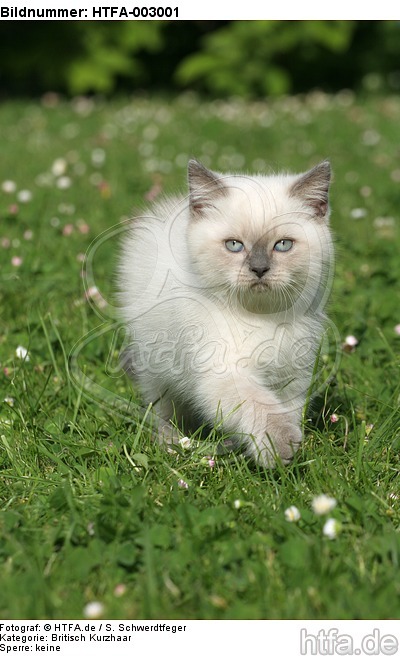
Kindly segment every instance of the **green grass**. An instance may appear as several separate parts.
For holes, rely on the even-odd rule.
[[[78,101],[50,106],[38,103],[4,103],[0,108],[0,182],[14,180],[17,192],[0,192],[0,469],[0,617],[5,618],[80,618],[88,601],[101,601],[108,618],[399,618],[400,571],[399,406],[399,342],[394,327],[400,323],[399,145],[400,98],[357,99],[344,92],[333,98],[319,94],[246,105],[240,101],[205,103],[190,94],[173,100],[137,98],[111,103]],[[302,449],[291,467],[264,472],[250,466],[239,454],[216,455],[217,442],[210,440],[191,449],[165,452],[152,443],[148,424],[125,410],[133,391],[116,367],[116,353],[123,337],[116,329],[111,310],[117,235],[109,230],[144,202],[145,194],[159,185],[167,192],[185,188],[185,163],[192,154],[216,169],[289,169],[301,171],[329,156],[336,176],[332,191],[332,223],[337,243],[337,268],[329,314],[338,331],[340,363],[335,364],[335,340],[324,357],[330,380],[310,407]],[[329,514],[341,523],[341,532],[333,541],[321,535],[325,519],[311,511],[311,499],[322,492],[337,498],[337,507]],[[87,285],[98,287],[106,302],[95,307],[85,297],[80,261],[87,248],[91,266]],[[50,172],[56,159],[63,159],[71,187],[59,188]],[[353,353],[341,352],[340,343],[351,333],[360,341]],[[295,504],[302,514],[299,523],[286,522],[284,510]],[[18,202],[17,193],[25,188],[33,193],[30,202]],[[18,345],[28,349],[29,361],[15,357]],[[333,412],[341,416],[335,424],[329,420]],[[92,247],[90,242],[108,230]]]

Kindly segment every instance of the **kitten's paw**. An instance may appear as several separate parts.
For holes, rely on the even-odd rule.
[[[182,435],[175,426],[172,425],[172,424],[162,420],[160,420],[158,425],[157,438],[158,443],[163,446],[167,447],[171,445],[179,445],[182,438]]]
[[[268,428],[265,437],[254,439],[252,451],[252,455],[258,464],[268,468],[274,468],[278,458],[285,466],[291,462],[302,440],[302,432],[298,425],[289,421],[285,417],[279,416],[274,416],[268,423]]]

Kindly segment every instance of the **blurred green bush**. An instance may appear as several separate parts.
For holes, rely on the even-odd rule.
[[[0,66],[0,89],[11,94],[35,94],[50,90],[67,93],[71,95],[94,92],[106,93],[114,92],[120,84],[128,80],[137,83],[146,78],[146,71],[143,67],[141,57],[144,52],[160,51],[163,43],[161,38],[162,26],[161,22],[99,22],[86,21],[56,22],[48,21],[18,22],[5,22],[0,25],[0,41],[2,45],[2,54]]]
[[[400,24],[395,21],[381,21],[305,20],[301,21],[235,21],[207,35],[203,40],[199,51],[186,58],[179,66],[176,75],[179,84],[196,87],[215,95],[237,95],[250,97],[307,91],[316,87],[328,91],[333,91],[342,88],[358,88],[369,81],[371,86],[387,86],[388,80],[393,88],[399,84],[400,62]]]
[[[209,35],[204,41],[202,50],[186,59],[179,67],[177,73],[178,82],[186,85],[200,82],[204,89],[220,95],[233,94],[243,96],[277,95],[291,91],[293,82],[293,68],[290,63],[294,58],[302,60],[304,78],[307,79],[307,66],[313,66],[316,59],[326,52],[342,53],[348,50],[354,31],[354,23],[349,21],[328,21],[317,20],[300,22],[288,21],[237,21]]]
[[[51,90],[68,94],[132,92],[137,89],[156,90],[171,92],[186,88],[194,89],[213,96],[229,96],[260,97],[292,92],[304,92],[316,87],[328,91],[344,88],[360,88],[366,80],[370,87],[386,86],[389,80],[392,87],[400,86],[400,24],[395,21],[316,21],[134,21],[110,22],[96,21],[46,22],[7,21],[0,24],[0,42],[2,46],[0,69],[0,91],[1,95],[36,95]]]

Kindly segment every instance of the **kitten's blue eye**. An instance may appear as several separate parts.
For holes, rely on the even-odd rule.
[[[232,239],[230,240],[225,241],[225,245],[227,249],[231,252],[237,253],[243,251],[244,247],[243,243],[237,240]]]
[[[289,239],[282,239],[275,243],[274,248],[275,251],[281,252],[285,252],[290,250],[291,249],[293,245],[293,241]]]

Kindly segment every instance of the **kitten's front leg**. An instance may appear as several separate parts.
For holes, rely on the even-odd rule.
[[[301,409],[295,410],[287,408],[274,393],[248,381],[236,381],[233,395],[231,386],[225,385],[224,392],[221,396],[221,407],[224,428],[235,433],[245,447],[247,455],[262,466],[267,467],[274,467],[278,457],[285,464],[290,463],[302,440],[302,432],[300,428]],[[236,396],[237,403],[233,403]]]
[[[266,419],[262,421],[264,428],[260,431],[255,431],[248,436],[244,440],[246,451],[251,458],[264,467],[274,467],[276,464],[276,459],[280,458],[283,464],[289,464],[292,460],[302,440],[302,434],[297,416],[294,416],[294,413],[282,408],[280,415],[268,413]],[[265,406],[254,411],[262,416],[265,414]]]

